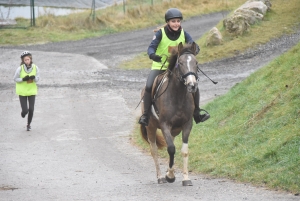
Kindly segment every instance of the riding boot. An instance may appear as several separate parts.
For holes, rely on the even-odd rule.
[[[151,102],[152,104],[151,96],[150,92],[145,91],[143,99],[144,105],[144,112],[140,118],[138,123],[144,125],[144,126],[148,126],[150,112]]]
[[[210,117],[209,113],[205,110],[204,109],[200,109],[199,102],[200,104],[200,97],[199,90],[198,88],[194,95],[194,98],[195,108],[193,116],[194,116],[194,120],[196,123],[197,124],[201,122],[203,122],[210,118]],[[204,114],[200,114],[201,110],[202,111],[206,112]]]

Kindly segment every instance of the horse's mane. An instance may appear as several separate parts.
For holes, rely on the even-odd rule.
[[[168,68],[171,72],[173,70],[176,65],[177,60],[178,56],[179,56],[185,53],[190,53],[195,55],[195,51],[194,53],[192,49],[192,44],[185,44],[182,49],[181,52],[178,52],[178,48],[174,48],[172,51],[171,56],[170,56],[168,61],[169,63]]]

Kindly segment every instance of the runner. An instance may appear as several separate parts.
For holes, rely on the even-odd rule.
[[[27,127],[26,126],[27,130],[28,131],[32,130],[30,125],[32,121],[34,109],[35,99],[36,94],[37,96],[37,86],[36,84],[39,80],[39,69],[32,61],[32,56],[30,52],[26,51],[24,51],[21,55],[21,65],[17,69],[14,76],[14,80],[16,83],[16,94],[19,95],[19,98],[22,110],[21,115],[24,119],[28,112]],[[27,103],[28,100],[28,105]]]

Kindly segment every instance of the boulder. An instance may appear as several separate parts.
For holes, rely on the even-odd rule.
[[[249,23],[248,22],[243,15],[237,13],[230,17],[223,20],[223,25],[228,32],[234,35],[241,35],[245,33],[250,27]]]
[[[262,20],[264,16],[263,15],[252,10],[246,9],[237,9],[234,13],[234,15],[242,15],[248,23],[248,24],[252,25],[256,23],[257,22]]]
[[[238,8],[239,9],[247,9],[252,10],[261,14],[264,15],[266,14],[268,7],[261,1],[247,1],[247,2]]]
[[[247,2],[261,1],[262,2],[267,6],[267,9],[269,12],[272,6],[271,2],[269,1],[271,0],[248,0]]]
[[[222,41],[222,36],[219,30],[215,27],[213,27],[209,32],[207,37],[206,40],[206,46],[212,45],[212,46],[216,45],[220,45],[221,44],[223,40]]]

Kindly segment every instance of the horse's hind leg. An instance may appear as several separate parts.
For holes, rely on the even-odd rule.
[[[181,151],[183,159],[183,178],[182,185],[185,186],[191,186],[193,185],[190,179],[189,180],[188,171],[188,145],[187,143],[183,143]]]
[[[161,172],[158,160],[158,148],[156,144],[156,129],[150,129],[149,125],[147,130],[148,132],[148,140],[150,144],[151,154],[153,158],[155,165],[157,175],[158,183],[159,184],[165,183],[167,182],[165,178],[161,176]]]

